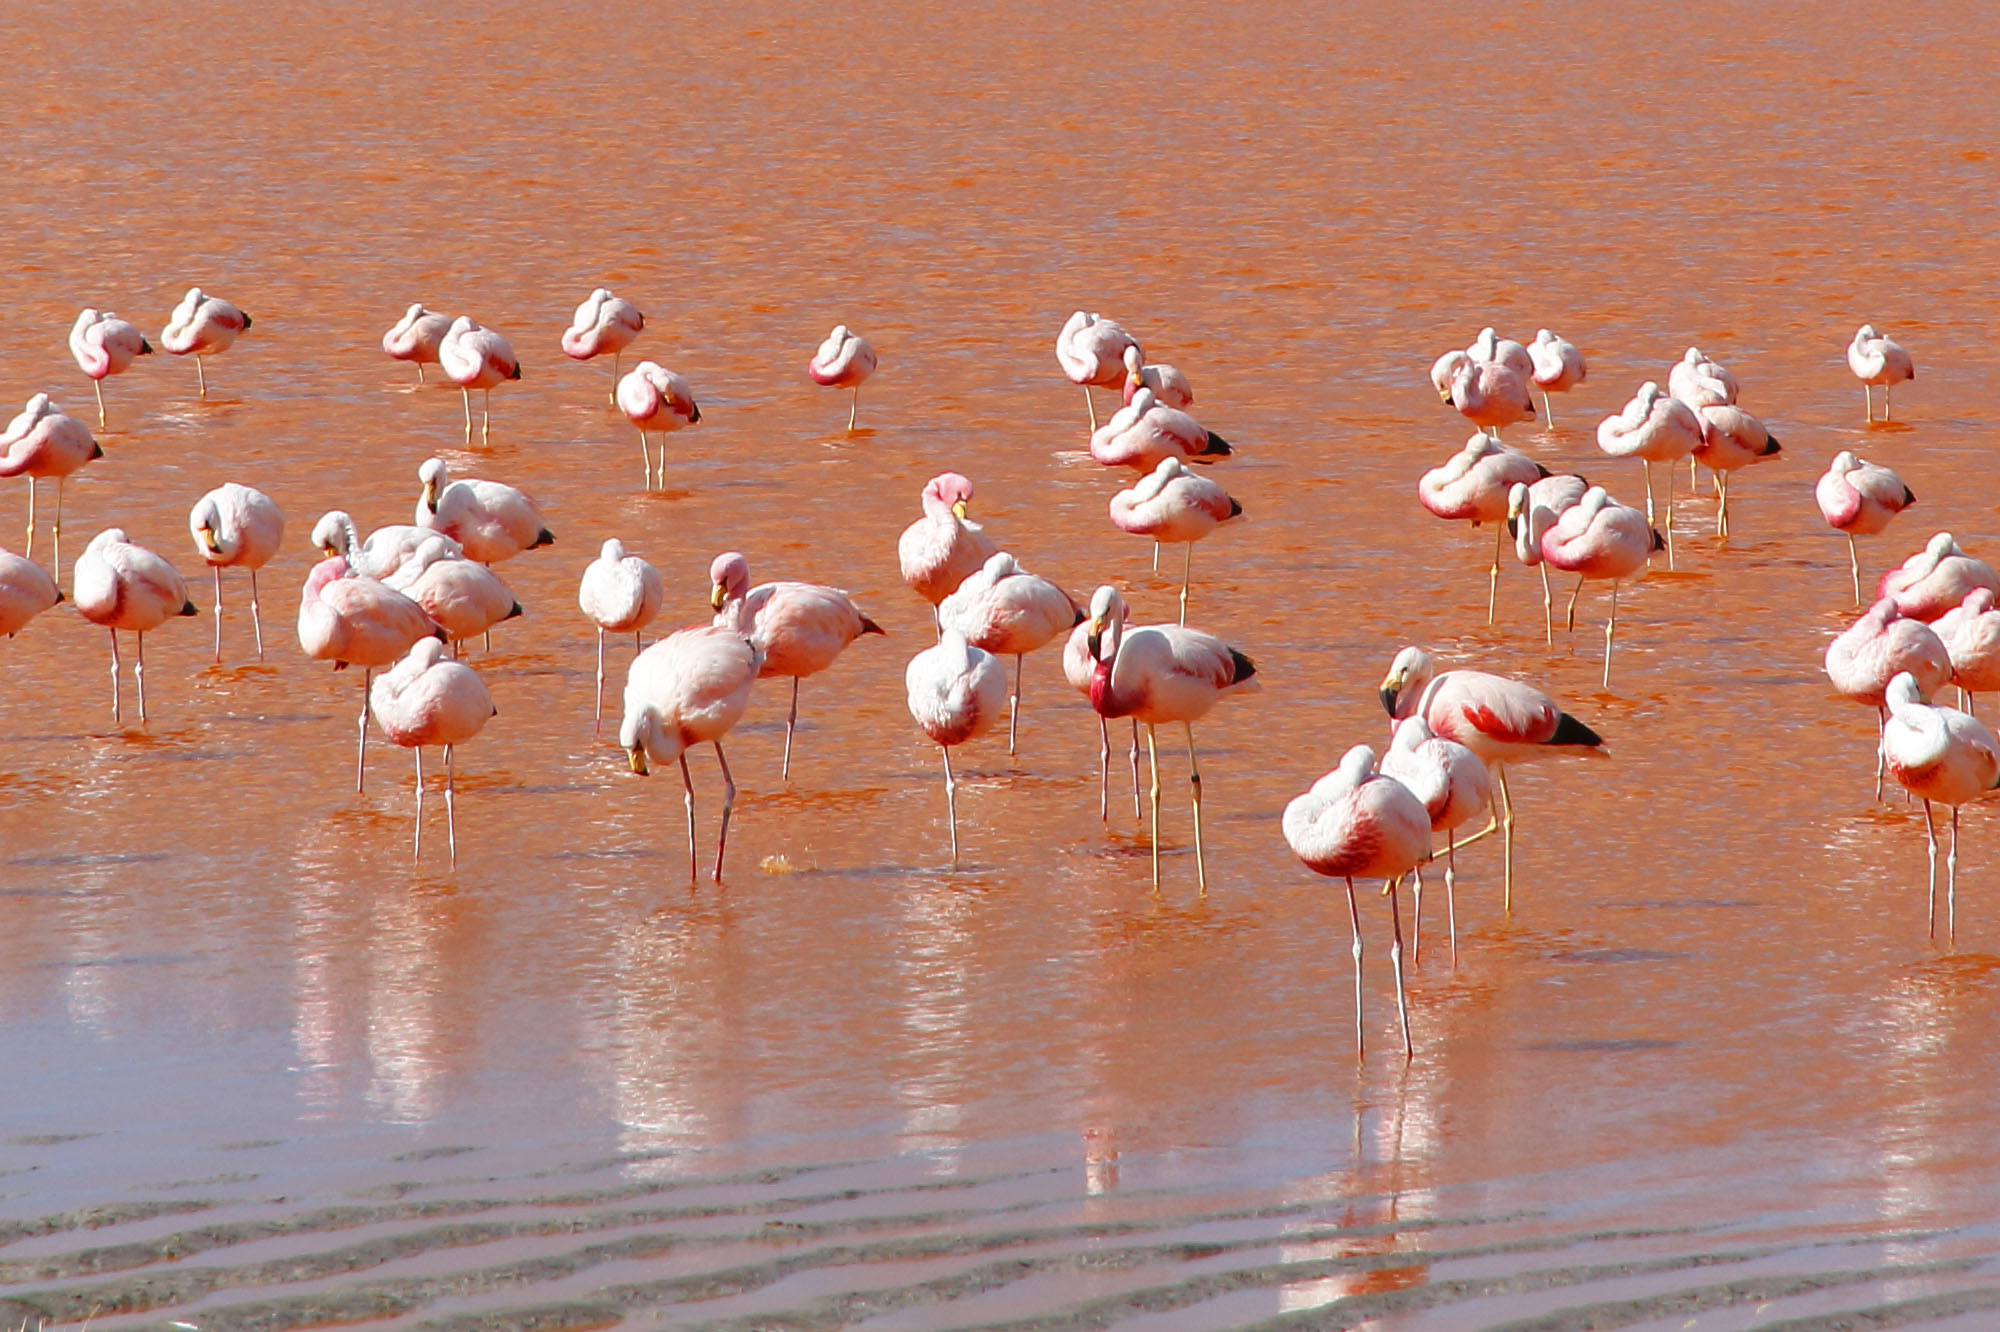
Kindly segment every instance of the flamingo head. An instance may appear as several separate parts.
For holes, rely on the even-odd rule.
[[[845,343],[852,335],[851,330],[844,324],[834,326],[827,340],[838,346]]]
[[[1854,338],[1855,345],[1860,345],[1876,339],[1881,336],[1872,324],[1863,324],[1857,331]]]
[[[311,541],[314,547],[329,557],[342,556],[354,545],[354,526],[351,518],[345,511],[335,510],[322,515],[312,530]]]
[[[1126,345],[1122,355],[1122,360],[1129,377],[1135,381],[1139,379],[1144,365],[1144,355],[1137,343]]]
[[[1430,372],[1431,382],[1445,404],[1450,405],[1452,401],[1452,384],[1461,365],[1470,361],[1470,357],[1463,351],[1455,350],[1446,353],[1435,361]]]
[[[431,457],[420,466],[418,476],[423,485],[423,502],[432,512],[436,512],[439,494],[449,483],[448,467],[441,458]]]
[[[1557,340],[1550,330],[1543,328],[1538,329],[1534,341],[1534,345],[1547,347]]]
[[[712,609],[719,612],[729,601],[742,599],[748,592],[750,580],[749,568],[746,557],[738,552],[730,551],[717,556],[712,563],[710,572],[712,587],[710,602]]]
[[[1435,666],[1427,652],[1416,646],[1406,646],[1397,654],[1377,693],[1392,720],[1412,711],[1406,704],[1419,697],[1434,676]]]
[[[1111,639],[1110,657],[1115,657],[1127,611],[1126,603],[1115,587],[1103,584],[1093,593],[1086,622],[1087,630],[1086,645],[1091,659],[1101,663],[1108,659],[1104,649],[1104,641],[1107,636]]]
[[[630,770],[637,775],[649,775],[647,747],[661,732],[661,721],[656,711],[649,706],[642,705],[637,707],[629,706],[620,728],[620,745],[626,752]]]
[[[956,518],[963,522],[967,514],[969,502],[973,495],[973,486],[969,479],[955,472],[947,472],[934,477],[925,487],[923,495],[927,512],[934,503],[946,509]]]
[[[1156,396],[1149,387],[1141,387],[1134,394],[1126,409],[1132,413],[1131,420],[1136,421],[1144,416],[1158,405]]]
[[[1884,692],[1885,703],[1893,712],[1900,706],[1905,708],[1925,703],[1922,692],[1914,675],[1906,670],[1892,677]]]
[[[1838,476],[1843,476],[1856,470],[1861,466],[1861,462],[1852,451],[1841,451],[1832,461],[1829,467],[1829,473]]]
[[[212,495],[204,495],[190,511],[189,521],[190,531],[195,540],[199,551],[205,559],[227,558],[230,552],[224,545],[219,536],[221,521],[220,507]]]

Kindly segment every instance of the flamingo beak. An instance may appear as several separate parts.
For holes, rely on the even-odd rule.
[[[1449,388],[1439,389],[1441,402],[1446,405],[1452,405],[1452,396]]]
[[[967,502],[963,500],[953,502],[951,506],[951,511],[955,517],[962,521],[967,517],[968,507]]]
[[[437,509],[437,492],[434,482],[425,481],[423,499],[424,504],[431,512],[435,513]]]
[[[1093,661],[1101,661],[1101,641],[1105,623],[1100,619],[1094,617],[1089,620],[1089,632],[1086,639],[1086,644],[1089,655]]]
[[[212,554],[221,554],[221,550],[215,538],[212,528],[205,526],[198,530],[198,535],[206,551]]]
[[[1383,680],[1378,692],[1385,710],[1393,720],[1396,716],[1398,700],[1402,686],[1402,680],[1393,674]]]
[[[711,608],[718,612],[722,610],[726,600],[726,587],[720,582],[713,584],[710,600]]]
[[[640,776],[648,775],[649,770],[644,750],[638,746],[628,750],[628,760],[631,771]]]
[[[332,558],[340,553],[332,542],[323,542],[318,544],[317,548],[327,557]]]

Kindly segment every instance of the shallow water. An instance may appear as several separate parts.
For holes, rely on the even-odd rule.
[[[1921,504],[1862,554],[1874,574],[1943,528],[1990,555],[1987,306],[1991,45],[1944,10],[1680,10],[1388,13],[1366,6],[882,6],[842,19],[750,3],[638,16],[612,6],[495,0],[472,16],[369,3],[224,17],[107,0],[87,25],[52,3],[11,10],[2,386],[89,410],[63,337],[86,302],[157,329],[190,282],[229,297],[257,320],[193,399],[193,366],[159,355],[106,385],[113,426],[65,499],[64,564],[112,523],[194,572],[185,509],[225,478],[266,488],[292,526],[261,587],[270,659],[254,663],[237,583],[216,669],[205,615],[148,636],[150,725],[111,725],[104,636],[64,606],[0,648],[0,1320],[269,1330],[349,1321],[473,1330],[647,1324],[940,1326],[1800,1327],[1865,1308],[1884,1325],[1991,1326],[2000,1305],[1996,837],[1986,810],[1967,812],[1956,951],[1926,943],[1919,816],[1870,799],[1868,714],[1831,696],[1819,658],[1850,612],[1845,547],[1812,508],[1811,481],[1842,447],[1897,467]],[[1196,551],[1193,620],[1255,657],[1264,687],[1201,724],[1210,891],[1196,893],[1180,740],[1163,736],[1165,886],[1156,897],[1118,767],[1108,828],[1096,817],[1096,729],[1048,650],[1029,659],[1019,760],[989,737],[958,756],[964,866],[946,873],[940,767],[906,716],[900,671],[930,628],[892,553],[928,475],[966,471],[991,534],[1076,594],[1117,581],[1144,617],[1171,617],[1176,584],[1102,517],[1118,479],[1078,462],[1085,422],[1050,344],[1078,305],[1116,316],[1195,382],[1198,415],[1240,449],[1216,474],[1247,512]],[[1423,371],[1490,321],[1517,338],[1549,325],[1584,346],[1592,375],[1522,447],[1638,499],[1637,472],[1597,455],[1589,428],[1693,342],[1731,366],[1787,455],[1738,478],[1727,544],[1680,478],[1678,566],[1625,588],[1612,689],[1598,687],[1602,593],[1552,653],[1531,630],[1538,588],[1510,562],[1487,629],[1484,535],[1437,523],[1414,504],[1415,476],[1465,440]],[[1397,646],[1411,642],[1545,686],[1607,737],[1614,760],[1519,770],[1518,898],[1502,915],[1496,847],[1463,856],[1455,969],[1433,897],[1410,989],[1418,1059],[1394,1055],[1385,903],[1366,900],[1368,1060],[1356,1063],[1345,904],[1286,852],[1277,812],[1352,743],[1387,739],[1374,689]],[[409,760],[375,746],[366,797],[349,789],[359,681],[301,659],[290,631],[314,516],[344,506],[366,527],[407,519],[428,455],[533,490],[559,540],[500,569],[529,611],[475,658],[501,713],[458,757],[460,866],[448,869],[436,804],[413,866]],[[634,778],[590,721],[593,657],[575,579],[612,534],[667,574],[671,625],[704,617],[712,555],[740,548],[758,575],[839,583],[889,629],[807,684],[792,783],[779,781],[785,693],[766,689],[727,745],[740,786],[726,886],[687,887],[677,784]],[[640,353],[689,377],[705,419],[673,440],[669,495],[640,495],[604,368],[559,355],[570,308],[601,282],[648,311]],[[514,338],[526,375],[496,392],[491,447],[464,449],[458,396],[382,358],[376,340],[410,300],[472,315]],[[1891,424],[1864,429],[1841,350],[1864,319],[1903,339],[1920,367]],[[882,354],[854,436],[802,363],[835,321],[866,332]],[[693,761],[705,855],[720,788],[707,754]]]

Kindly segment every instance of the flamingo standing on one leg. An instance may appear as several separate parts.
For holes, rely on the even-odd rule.
[[[904,581],[935,608],[999,550],[979,525],[966,518],[973,491],[972,483],[960,474],[948,471],[932,478],[925,486],[921,497],[924,516],[905,529],[898,541],[899,566]]]
[[[391,742],[414,751],[416,769],[416,826],[413,841],[413,861],[420,858],[423,792],[422,747],[441,744],[446,765],[445,802],[451,865],[456,867],[454,749],[477,735],[497,710],[484,683],[476,672],[459,661],[443,659],[443,644],[428,638],[420,640],[369,690],[369,704],[374,717]]]
[[[1182,723],[1188,746],[1198,879],[1202,893],[1207,889],[1201,830],[1201,782],[1191,724],[1205,716],[1223,696],[1260,689],[1253,661],[1215,636],[1179,626],[1156,625],[1127,630],[1127,606],[1115,587],[1099,586],[1091,601],[1087,646],[1093,665],[1090,699],[1095,710],[1105,718],[1131,717],[1146,726],[1152,779],[1150,788],[1153,886],[1159,889],[1159,785],[1156,732],[1158,724]]]
[[[943,754],[952,864],[955,868],[959,858],[955,805],[956,782],[950,766],[949,749],[986,734],[995,726],[1006,697],[1006,673],[998,657],[971,645],[959,631],[945,626],[938,643],[918,653],[907,665],[905,682],[908,708],[916,723]]]
[[[1095,313],[1078,310],[1066,322],[1056,341],[1056,356],[1065,376],[1084,390],[1092,435],[1096,435],[1098,424],[1089,388],[1096,386],[1111,389],[1119,388],[1126,374],[1125,348],[1138,346],[1137,340],[1120,325]]]
[[[694,791],[686,757],[687,750],[705,742],[714,746],[725,787],[713,880],[721,884],[728,828],[737,792],[720,741],[744,714],[763,658],[751,641],[730,628],[706,625],[680,629],[640,652],[627,675],[620,739],[634,774],[647,775],[650,762],[679,761],[684,784],[691,885],[698,877],[695,837]]]
[[[613,355],[611,387],[606,396],[613,405],[617,405],[616,389],[621,379],[619,360],[622,350],[636,338],[644,326],[644,316],[634,304],[612,294],[608,289],[596,288],[575,310],[572,323],[561,338],[562,351],[574,360],[585,361],[607,353]]]
[[[1952,680],[1960,688],[1962,705],[1972,711],[1972,697],[1979,692],[2000,690],[2000,609],[1996,609],[1996,596],[1990,588],[1978,587],[1969,592],[1961,604],[1932,623],[1931,629],[1945,645],[1952,669]]]
[[[194,355],[197,367],[200,398],[206,399],[204,360],[227,350],[241,333],[252,327],[252,317],[227,301],[206,294],[198,287],[191,287],[172,313],[161,333],[161,348],[173,355]]]
[[[49,573],[30,560],[0,548],[0,636],[11,637],[35,617],[64,600],[64,596]]]
[[[93,538],[73,570],[73,596],[79,612],[88,620],[111,631],[111,662],[114,721],[120,720],[118,631],[123,629],[137,634],[137,656],[133,672],[138,691],[140,720],[146,722],[143,656],[144,633],[165,623],[169,618],[199,614],[187,595],[183,579],[166,559],[130,541],[122,529],[110,528]]]
[[[1192,545],[1222,524],[1242,514],[1242,507],[1219,484],[1189,471],[1177,458],[1168,457],[1134,487],[1117,493],[1108,504],[1111,522],[1122,531],[1153,538],[1156,570],[1160,543],[1182,543],[1185,547],[1183,587],[1180,594],[1180,623],[1185,624],[1191,578]]]
[[[317,563],[304,585],[296,630],[301,647],[309,659],[333,662],[336,671],[355,664],[364,668],[357,748],[357,794],[364,790],[366,737],[369,717],[369,690],[374,669],[394,664],[419,640],[429,636],[443,641],[446,632],[413,600],[375,580],[352,574],[345,560],[337,555]]]
[[[618,407],[641,434],[644,488],[650,492],[654,481],[648,438],[650,432],[667,434],[702,421],[701,413],[687,381],[679,374],[647,359],[618,381],[613,397]],[[663,437],[658,469],[658,483],[664,489],[666,442]]]
[[[137,356],[152,353],[153,348],[137,327],[112,312],[86,308],[79,315],[69,335],[69,348],[80,369],[92,380],[98,408],[101,428],[106,428],[107,422],[101,387],[103,378],[123,372]]]
[[[1606,627],[1602,686],[1607,688],[1615,632],[1618,582],[1644,569],[1651,552],[1661,546],[1661,539],[1638,510],[1618,503],[1601,487],[1591,487],[1578,504],[1558,514],[1547,509],[1529,508],[1529,486],[1516,484],[1510,496],[1509,526],[1515,528],[1519,558],[1526,564],[1541,562],[1579,577],[1566,614],[1566,627],[1573,628],[1576,597],[1586,579],[1611,581],[1610,612]]]
[[[1081,623],[1083,616],[1067,593],[1051,581],[1022,570],[1012,555],[999,551],[937,607],[941,628],[957,630],[972,646],[1000,657],[1011,655],[1017,659],[1014,686],[1009,699],[1009,755],[1015,755],[1024,656]]]
[[[459,316],[451,325],[438,347],[439,364],[447,377],[461,388],[465,419],[465,444],[471,444],[470,389],[477,388],[482,391],[481,444],[490,442],[490,389],[501,383],[522,378],[519,361],[507,340],[496,331],[482,327],[466,316]]]
[[[439,539],[445,541],[448,554],[463,555],[463,548],[455,541],[429,528],[414,525],[394,524],[374,529],[365,541],[360,540],[353,520],[345,511],[333,510],[323,514],[315,525],[311,536],[312,544],[327,557],[343,557],[352,573],[377,580],[389,577],[428,540]]]
[[[596,704],[594,712],[594,730],[600,727],[604,677],[604,633],[634,633],[636,650],[643,651],[639,632],[659,614],[664,598],[664,580],[657,569],[639,556],[627,554],[620,539],[612,538],[605,541],[599,557],[586,567],[579,584],[578,605],[597,627]]]
[[[1184,411],[1194,403],[1194,393],[1185,375],[1174,366],[1162,363],[1147,363],[1142,349],[1135,342],[1127,345],[1122,356],[1126,371],[1122,392],[1122,404],[1129,404],[1141,388],[1150,390],[1157,401],[1168,407]]]
[[[1539,329],[1534,342],[1528,348],[1533,368],[1532,382],[1542,393],[1545,428],[1553,430],[1554,424],[1549,395],[1570,390],[1587,379],[1587,367],[1581,352],[1575,345],[1545,329]]]
[[[1837,455],[1815,486],[1815,499],[1826,522],[1847,537],[1856,608],[1861,606],[1858,558],[1853,537],[1881,533],[1898,513],[1916,502],[1915,495],[1892,470],[1868,462],[1845,450]]]
[[[1559,516],[1579,503],[1590,488],[1586,478],[1575,474],[1551,474],[1529,484],[1527,501],[1521,512],[1531,512],[1536,508],[1543,508]],[[1510,489],[1509,513],[1505,526],[1506,534],[1515,538],[1517,558],[1538,570],[1542,584],[1545,621],[1545,645],[1553,647],[1552,614],[1552,593],[1548,576],[1548,564],[1540,558],[1538,546],[1524,553],[1519,544],[1520,520],[1513,508]]]
[[[1928,624],[1963,602],[1965,595],[1978,586],[2000,593],[2000,574],[1984,561],[1964,551],[1949,532],[1935,533],[1924,549],[1908,558],[1901,566],[1885,574],[1880,581],[1878,596],[1894,599],[1901,614]]]
[[[1717,536],[1728,536],[1729,477],[1735,470],[1781,455],[1781,445],[1758,418],[1736,406],[1710,404],[1698,408],[1702,442],[1692,455],[1692,460],[1712,469],[1718,494]]]
[[[808,362],[808,373],[814,383],[823,387],[851,389],[852,393],[848,431],[854,431],[858,412],[858,388],[877,370],[878,357],[867,340],[853,333],[844,325],[837,325]]]
[[[1506,533],[1500,524],[1508,515],[1508,494],[1515,484],[1531,484],[1549,475],[1548,470],[1531,458],[1482,432],[1471,437],[1462,449],[1441,466],[1428,470],[1419,478],[1418,497],[1424,509],[1448,521],[1467,521],[1476,527],[1484,521],[1496,525],[1495,549],[1489,573],[1489,626],[1494,622],[1501,551]]]
[[[1847,350],[1849,368],[1863,383],[1867,419],[1872,424],[1875,419],[1872,401],[1872,386],[1881,386],[1885,389],[1883,421],[1891,420],[1891,394],[1895,384],[1914,379],[1914,365],[1909,353],[1897,343],[1876,331],[1872,325],[1864,324],[1857,331]]]
[[[1087,617],[1073,629],[1065,645],[1062,660],[1065,680],[1087,700],[1090,696],[1095,666],[1089,647],[1091,632]],[[1108,822],[1108,772],[1109,748],[1107,719],[1100,713],[1100,819]],[[1138,721],[1133,717],[1131,724],[1130,760],[1135,821],[1143,817],[1138,759],[1139,747]]]
[[[216,600],[215,661],[221,663],[222,571],[225,567],[247,568],[250,578],[250,602],[259,661],[264,658],[256,574],[278,551],[284,531],[284,516],[274,500],[259,490],[231,482],[207,493],[190,509],[189,526],[199,555],[213,570]]]
[[[420,384],[425,382],[423,366],[439,364],[441,344],[454,323],[450,316],[429,311],[420,303],[412,303],[398,322],[384,333],[381,344],[384,352],[393,359],[415,364]]]
[[[1403,783],[1425,807],[1433,834],[1443,832],[1447,838],[1447,864],[1445,880],[1452,965],[1456,964],[1455,872],[1456,829],[1492,804],[1492,781],[1484,763],[1465,746],[1436,737],[1422,717],[1412,716],[1394,724],[1394,740],[1381,762],[1380,772]],[[1419,960],[1423,880],[1420,866],[1415,870],[1412,940],[1413,960]]]
[[[494,626],[524,614],[523,608],[505,583],[487,566],[457,554],[450,539],[434,534],[383,581],[385,585],[415,600],[444,631],[455,652],[466,640],[488,634]]]
[[[50,572],[60,581],[60,530],[65,478],[105,454],[85,425],[55,408],[47,393],[37,393],[0,433],[0,478],[26,476],[30,481],[26,555],[32,559],[35,533],[36,486],[39,479],[52,476],[58,483],[57,505],[53,530],[53,561]]]
[[[1357,1056],[1365,1050],[1362,973],[1363,946],[1353,878],[1382,877],[1392,905],[1393,938],[1391,955],[1406,1059],[1413,1056],[1402,964],[1403,949],[1397,883],[1431,855],[1431,820],[1422,802],[1396,778],[1376,772],[1376,753],[1364,744],[1348,749],[1339,766],[1286,805],[1282,822],[1286,840],[1299,859],[1316,873],[1345,880],[1353,936],[1352,951],[1355,969]]]
[[[1563,756],[1609,757],[1602,740],[1589,726],[1559,708],[1550,696],[1522,682],[1479,671],[1453,670],[1438,674],[1429,654],[1412,645],[1400,650],[1378,692],[1392,720],[1421,715],[1436,736],[1462,744],[1495,770],[1497,796],[1490,825],[1473,839],[1490,834],[1498,826],[1503,832],[1503,906],[1511,913],[1514,812],[1505,779],[1505,765]]]
[[[1670,395],[1683,402],[1698,414],[1706,407],[1734,405],[1737,401],[1739,386],[1732,373],[1697,348],[1690,347],[1679,362],[1670,368],[1667,385]],[[1690,459],[1690,490],[1695,489],[1698,479],[1695,460]],[[1723,481],[1717,476],[1717,492],[1720,497]]]
[[[1150,472],[1168,457],[1207,463],[1231,454],[1234,449],[1225,439],[1202,426],[1190,414],[1160,403],[1149,389],[1143,388],[1091,435],[1090,452],[1094,460],[1105,466],[1127,466]]]
[[[1838,692],[1852,700],[1874,707],[1878,714],[1878,735],[1887,718],[1885,692],[1889,681],[1900,673],[1913,673],[1926,696],[1949,681],[1952,675],[1951,659],[1943,641],[1924,623],[1901,614],[1894,600],[1884,597],[1830,643],[1824,658],[1824,670]],[[1875,793],[1880,800],[1882,772],[1879,743]]]
[[[1929,935],[1935,937],[1935,878],[1937,847],[1930,807],[1935,801],[1952,807],[1952,838],[1948,857],[1947,942],[1955,941],[1955,892],[1959,807],[2000,786],[2000,741],[1971,715],[1951,708],[1927,704],[1915,676],[1903,671],[1891,680],[1884,694],[1888,715],[1880,742],[1881,760],[1894,780],[1923,801],[1929,856]]]
[[[453,480],[443,460],[433,457],[421,465],[418,474],[424,488],[415,510],[415,524],[449,536],[462,546],[465,557],[485,564],[497,563],[524,551],[552,544],[555,539],[543,521],[539,506],[524,491],[501,483],[471,478]]]
[[[827,586],[800,582],[765,583],[752,588],[746,556],[734,551],[720,555],[711,563],[711,607],[717,614],[716,625],[730,627],[750,640],[763,657],[758,678],[789,677],[793,680],[782,769],[783,780],[789,781],[789,765],[796,723],[800,680],[829,668],[847,646],[864,634],[886,634],[878,624],[861,612],[845,591]]]
[[[1647,491],[1646,518],[1649,525],[1656,523],[1650,468],[1653,462],[1668,464],[1664,530],[1670,570],[1674,567],[1673,528],[1673,473],[1671,464],[1693,452],[1702,442],[1700,421],[1693,409],[1678,399],[1661,392],[1657,383],[1648,380],[1618,414],[1607,418],[1597,427],[1598,448],[1611,457],[1639,457],[1644,465]]]

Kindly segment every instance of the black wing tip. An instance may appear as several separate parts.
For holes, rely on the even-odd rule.
[[[1230,512],[1228,517],[1233,518],[1240,516],[1244,511],[1242,505],[1232,497],[1230,499]]]
[[[1555,745],[1601,747],[1604,743],[1601,737],[1587,725],[1571,714],[1561,713],[1556,728],[1548,743]]]
[[[1767,435],[1766,443],[1759,456],[1766,457],[1773,456],[1781,453],[1781,445],[1776,437]]]
[[[1537,463],[1538,479],[1546,479],[1552,475],[1551,470],[1545,466]]]
[[[861,631],[862,635],[873,634],[887,636],[887,631],[869,617],[864,614],[861,618]]]
[[[545,527],[539,531],[535,541],[530,548],[538,548],[552,544],[556,541],[553,533]]]
[[[195,616],[199,613],[198,609],[190,599],[184,599],[184,603],[177,613],[181,617]]]
[[[427,636],[435,639],[441,642],[449,644],[450,640],[445,629],[440,625],[433,624],[432,628],[429,632]]]
[[[508,380],[519,381],[522,377],[522,373],[518,362],[512,369],[508,376]]]
[[[690,424],[698,423],[703,419],[698,404],[694,404],[691,408],[691,413],[689,419]]]
[[[1233,448],[1228,441],[1211,430],[1207,437],[1206,447],[1203,451],[1203,456],[1227,456],[1233,454]]]
[[[246,331],[252,327],[254,322],[251,316],[247,312],[243,312],[243,327]]]
[[[1254,676],[1257,669],[1253,660],[1239,650],[1229,648],[1232,664],[1231,684],[1240,683]]]
[[[1914,504],[1917,500],[1917,498],[1912,490],[1905,486],[1904,491],[1904,502],[1906,506]]]
[[[1657,528],[1649,529],[1651,536],[1651,550],[1656,552],[1666,549],[1665,538]]]
[[[101,445],[93,442],[93,452],[90,459],[95,460],[103,458],[105,455]]]
[[[55,599],[55,604],[61,604],[68,599],[61,589],[57,587]]]
[[[143,355],[152,354],[155,350],[147,339],[142,338],[141,345],[138,354]]]
[[[523,607],[516,601],[512,605],[507,615],[503,617],[503,621],[524,616],[525,612]]]

